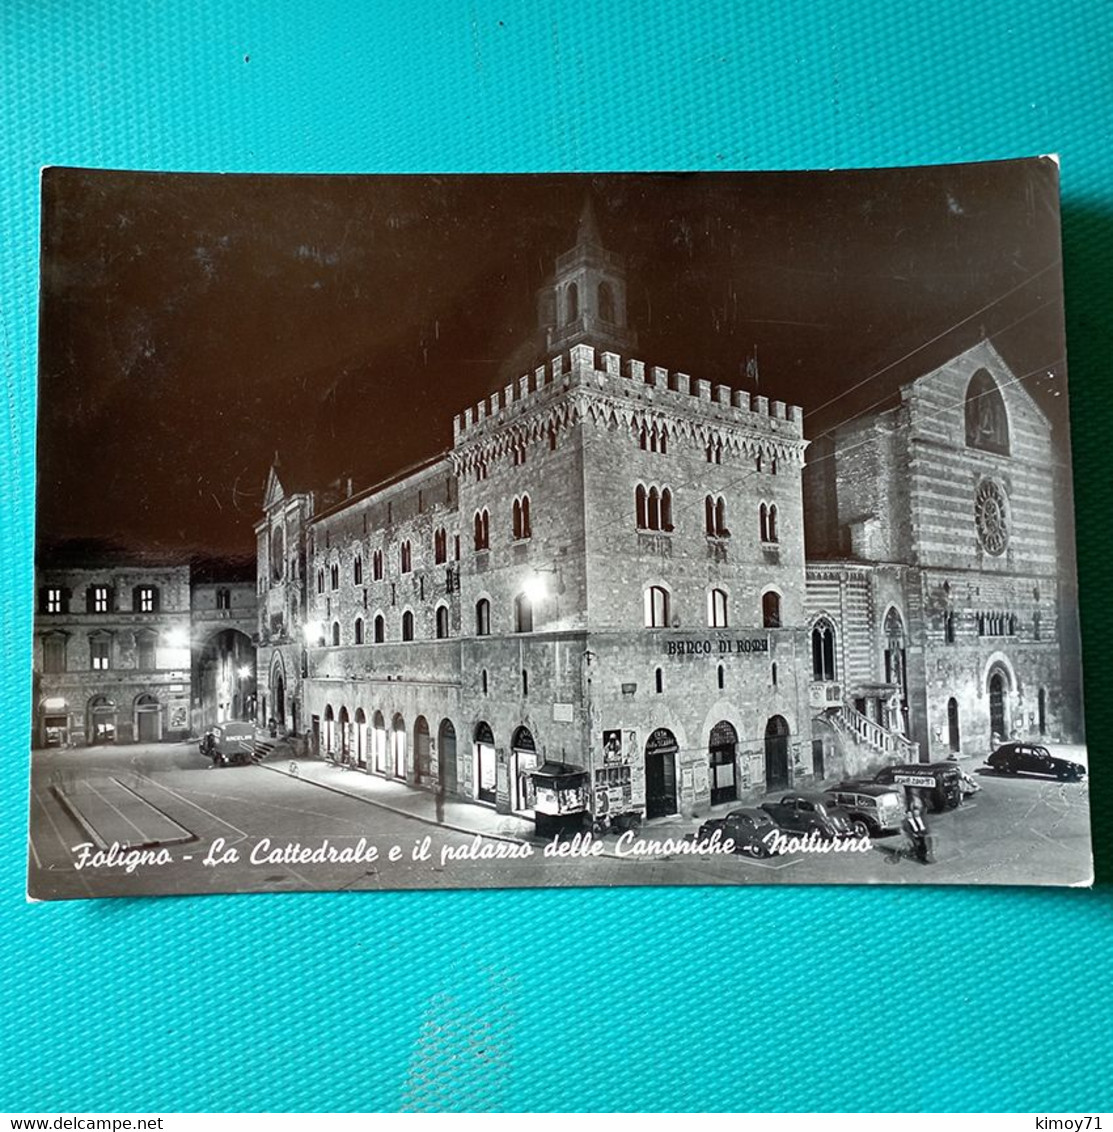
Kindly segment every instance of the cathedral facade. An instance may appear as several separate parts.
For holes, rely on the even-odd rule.
[[[358,768],[521,814],[534,813],[545,777],[577,776],[586,808],[657,816],[694,813],[785,787],[803,787],[882,763],[988,750],[994,736],[1063,736],[1073,715],[1064,705],[1058,625],[1060,561],[1049,470],[1054,464],[1049,422],[987,342],[902,389],[896,407],[854,421],[809,449],[800,408],[641,361],[628,319],[623,260],[605,249],[587,207],[575,242],[540,295],[538,365],[455,418],[452,444],[441,456],[368,490],[316,492],[272,468],[257,537],[259,716]]]

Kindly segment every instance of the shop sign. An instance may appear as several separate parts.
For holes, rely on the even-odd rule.
[[[666,655],[671,657],[692,656],[767,654],[769,650],[769,638],[761,636],[732,638],[667,640],[663,643]]]

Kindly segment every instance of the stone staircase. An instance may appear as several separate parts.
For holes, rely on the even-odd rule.
[[[861,749],[875,761],[881,760],[900,763],[920,761],[919,744],[898,733],[887,729],[847,704],[843,703],[828,710],[825,714],[835,731]]]

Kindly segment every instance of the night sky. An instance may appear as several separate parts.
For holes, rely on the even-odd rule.
[[[1047,160],[853,173],[411,177],[181,175],[52,169],[44,175],[40,380],[38,538],[43,545],[73,538],[108,540],[130,550],[250,554],[267,471],[277,450],[291,477],[317,487],[348,474],[364,486],[450,446],[453,415],[546,359],[536,328],[536,293],[573,239],[585,195],[590,193],[604,245],[627,256],[630,316],[643,361],[752,390],[746,360],[757,351],[759,392],[804,406],[809,438],[885,400],[896,388],[988,335],[1062,433],[1067,421],[1056,168]]]

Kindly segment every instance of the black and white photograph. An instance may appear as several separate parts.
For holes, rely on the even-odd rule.
[[[963,165],[825,172],[544,175],[227,175],[47,168],[42,181],[38,468],[28,896],[34,900],[219,892],[647,885],[852,884],[1090,885],[1092,880],[1056,159],[1044,157]]]

